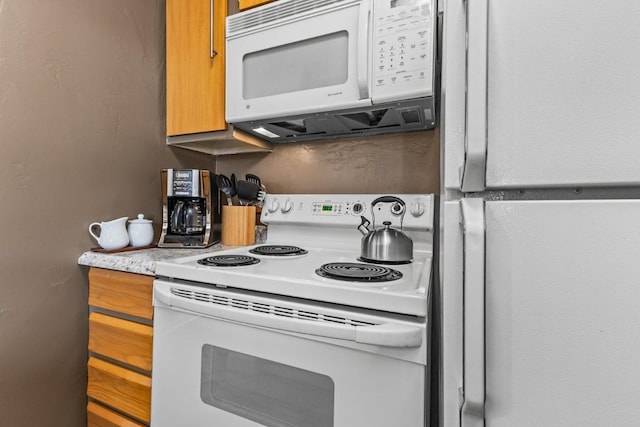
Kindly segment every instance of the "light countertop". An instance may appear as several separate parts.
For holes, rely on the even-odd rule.
[[[155,266],[156,262],[170,259],[179,258],[204,253],[218,251],[222,249],[218,243],[208,248],[202,249],[185,249],[153,248],[107,254],[93,251],[88,251],[82,254],[77,261],[79,265],[102,268],[151,276],[155,276]]]

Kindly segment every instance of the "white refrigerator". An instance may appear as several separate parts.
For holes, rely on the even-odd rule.
[[[640,0],[443,0],[442,141],[442,175],[439,302],[440,342],[439,425],[446,427],[640,426]]]

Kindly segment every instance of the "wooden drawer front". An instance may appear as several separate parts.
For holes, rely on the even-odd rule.
[[[90,356],[88,364],[88,380],[87,395],[94,399],[133,417],[148,423],[150,419],[151,377],[140,374]]]
[[[89,305],[115,311],[126,314],[151,320],[153,316],[152,296],[153,282],[154,277],[150,276],[96,268],[91,268],[89,272]]]
[[[89,402],[87,406],[87,427],[144,427],[145,425],[136,422],[94,402]]]
[[[147,371],[151,371],[152,365],[152,341],[153,327],[94,312],[89,315],[89,350],[102,355]]]

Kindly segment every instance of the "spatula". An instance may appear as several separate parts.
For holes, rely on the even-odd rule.
[[[216,183],[219,190],[223,192],[226,196],[228,205],[232,205],[233,187],[230,179],[226,176],[222,174],[218,174],[216,177]]]
[[[237,182],[238,199],[239,199],[241,205],[245,206],[253,203],[257,200],[258,196],[261,189],[260,186],[253,182],[241,180]]]

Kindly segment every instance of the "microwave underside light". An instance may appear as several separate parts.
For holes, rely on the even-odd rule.
[[[415,99],[378,105],[369,107],[329,112],[233,123],[234,126],[271,142],[280,143],[315,140],[330,138],[349,137],[397,133],[435,129],[435,116],[432,96]]]

